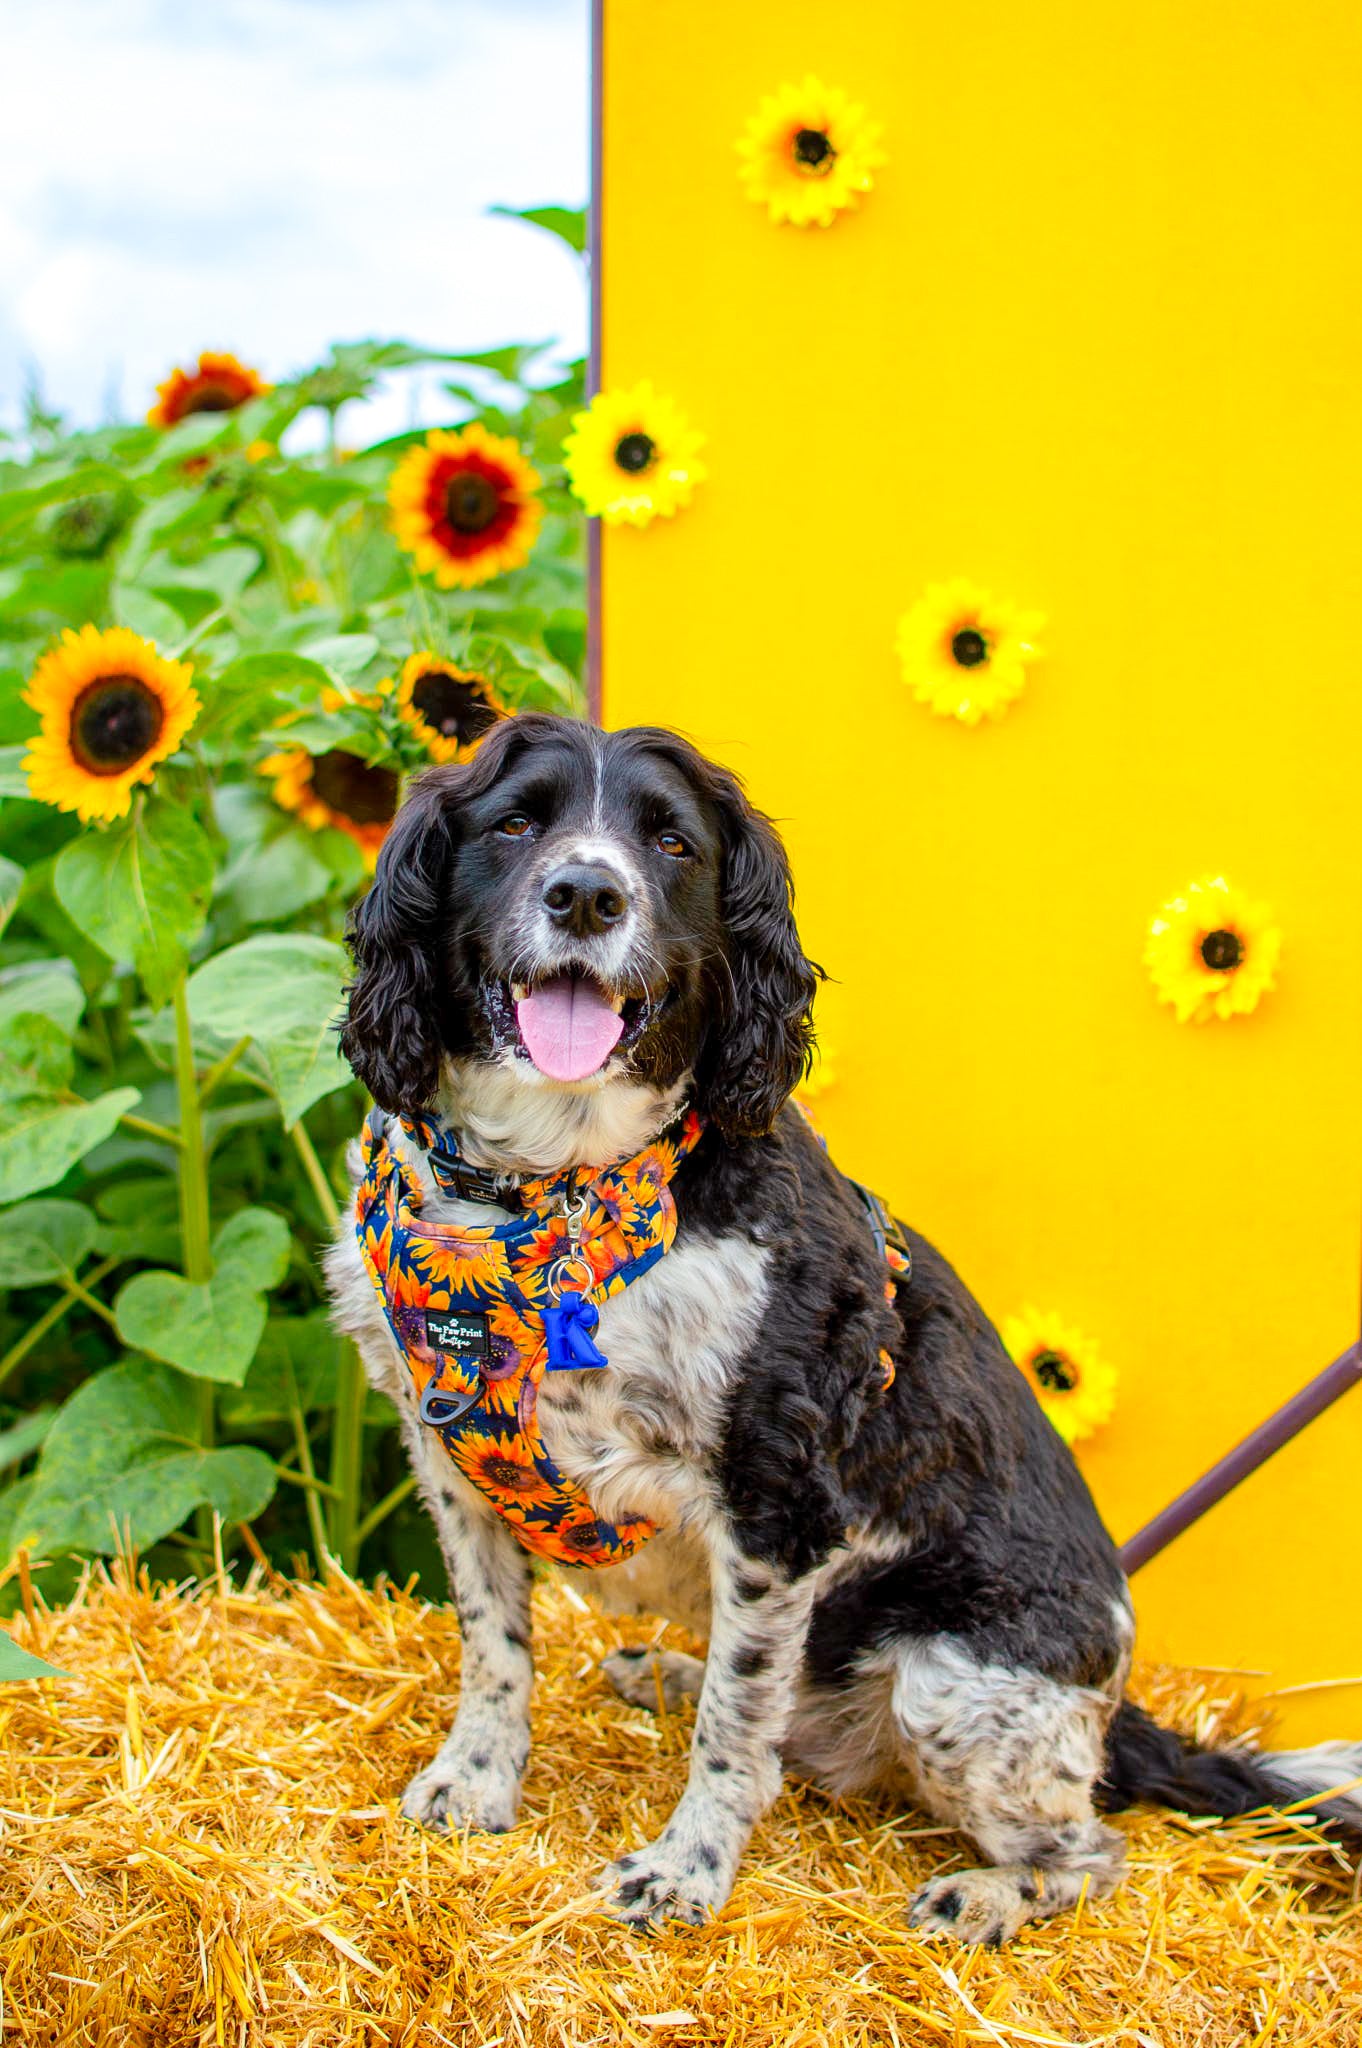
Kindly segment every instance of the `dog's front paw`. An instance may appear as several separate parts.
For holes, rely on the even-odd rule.
[[[492,1833],[506,1832],[516,1825],[521,1793],[520,1780],[511,1768],[482,1751],[442,1753],[409,1782],[399,1807],[404,1817],[429,1828],[456,1832],[465,1827]]]
[[[602,1659],[599,1668],[618,1694],[630,1704],[656,1713],[660,1709],[675,1713],[685,1699],[698,1699],[705,1668],[701,1660],[679,1652],[641,1648],[619,1649]]]
[[[673,1918],[695,1925],[701,1924],[724,1905],[731,1889],[733,1873],[716,1850],[702,1843],[669,1842],[666,1836],[638,1851],[621,1857],[604,1869],[599,1881],[605,1895],[605,1910],[631,1925],[643,1927]]]
[[[909,1925],[921,1932],[946,1935],[962,1942],[998,1947],[1010,1939],[1032,1917],[1036,1891],[1032,1882],[1027,1898],[1023,1880],[1011,1868],[979,1868],[941,1874],[925,1882],[910,1899],[907,1914]]]

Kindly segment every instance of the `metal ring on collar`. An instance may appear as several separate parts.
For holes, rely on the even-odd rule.
[[[547,1276],[547,1285],[555,1298],[559,1297],[567,1285],[574,1285],[582,1294],[588,1294],[595,1284],[596,1278],[594,1271],[584,1254],[578,1252],[565,1254],[555,1261]],[[574,1283],[564,1278],[575,1268],[585,1276],[583,1283]]]

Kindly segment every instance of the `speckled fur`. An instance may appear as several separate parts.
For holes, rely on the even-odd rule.
[[[687,1786],[658,1839],[620,1856],[601,1877],[612,1910],[637,1924],[701,1917],[723,1905],[751,1830],[789,1770],[841,1793],[875,1790],[911,1802],[970,1836],[990,1865],[933,1878],[907,1906],[920,1929],[991,1943],[1118,1880],[1121,1845],[1097,1811],[1149,1795],[1213,1813],[1336,1786],[1362,1753],[1341,1744],[1276,1758],[1202,1752],[1159,1729],[1121,1696],[1133,1638],[1129,1598],[1114,1550],[1076,1469],[970,1293],[926,1240],[910,1232],[914,1272],[885,1299],[885,1271],[857,1196],[786,1101],[807,1057],[813,972],[800,952],[780,842],[729,777],[668,733],[601,734],[572,722],[525,716],[490,736],[471,765],[422,776],[389,839],[353,934],[359,967],[343,1044],[379,1103],[396,1112],[437,1103],[472,1161],[504,1174],[550,1174],[640,1149],[687,1097],[710,1125],[672,1184],[680,1222],[672,1252],[600,1311],[608,1370],[546,1379],[539,1393],[548,1452],[608,1517],[645,1513],[660,1531],[630,1560],[580,1579],[606,1607],[668,1616],[708,1639],[708,1659],[616,1655],[606,1673],[636,1707],[698,1697]],[[458,1714],[446,1744],[407,1789],[402,1810],[427,1825],[512,1826],[529,1743],[529,1564],[512,1535],[417,1420],[409,1382],[348,1228],[328,1261],[338,1320],[358,1338],[371,1378],[397,1401],[412,1465],[439,1533],[466,1644]],[[586,845],[627,890],[629,942],[583,940],[568,962],[573,972],[666,977],[667,998],[635,1046],[583,1083],[550,1084],[490,1027],[478,992],[489,976],[511,979],[511,946],[545,945],[534,894],[560,854]],[[425,1176],[431,1219],[488,1221],[492,1212],[447,1201]],[[498,815],[530,817],[530,858],[497,843]],[[659,862],[658,832],[683,833],[687,860]],[[1362,1801],[1345,1794],[1321,1810],[1362,1822]]]

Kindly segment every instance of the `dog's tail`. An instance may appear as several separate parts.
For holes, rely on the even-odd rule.
[[[1163,1727],[1130,1700],[1122,1700],[1108,1728],[1105,1771],[1094,1792],[1099,1808],[1112,1812],[1140,1802],[1168,1807],[1191,1815],[1234,1817],[1265,1807],[1307,1812],[1353,1838],[1362,1837],[1362,1743],[1331,1741],[1298,1751],[1256,1751],[1239,1747],[1206,1749]]]

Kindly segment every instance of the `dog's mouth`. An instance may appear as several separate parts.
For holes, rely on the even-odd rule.
[[[579,1082],[598,1072],[614,1054],[628,1050],[640,1038],[667,999],[668,991],[657,997],[645,990],[635,994],[611,990],[587,972],[563,971],[530,983],[494,981],[488,988],[489,1007],[502,1035],[514,1041],[516,1051],[548,1078],[560,1082]]]

